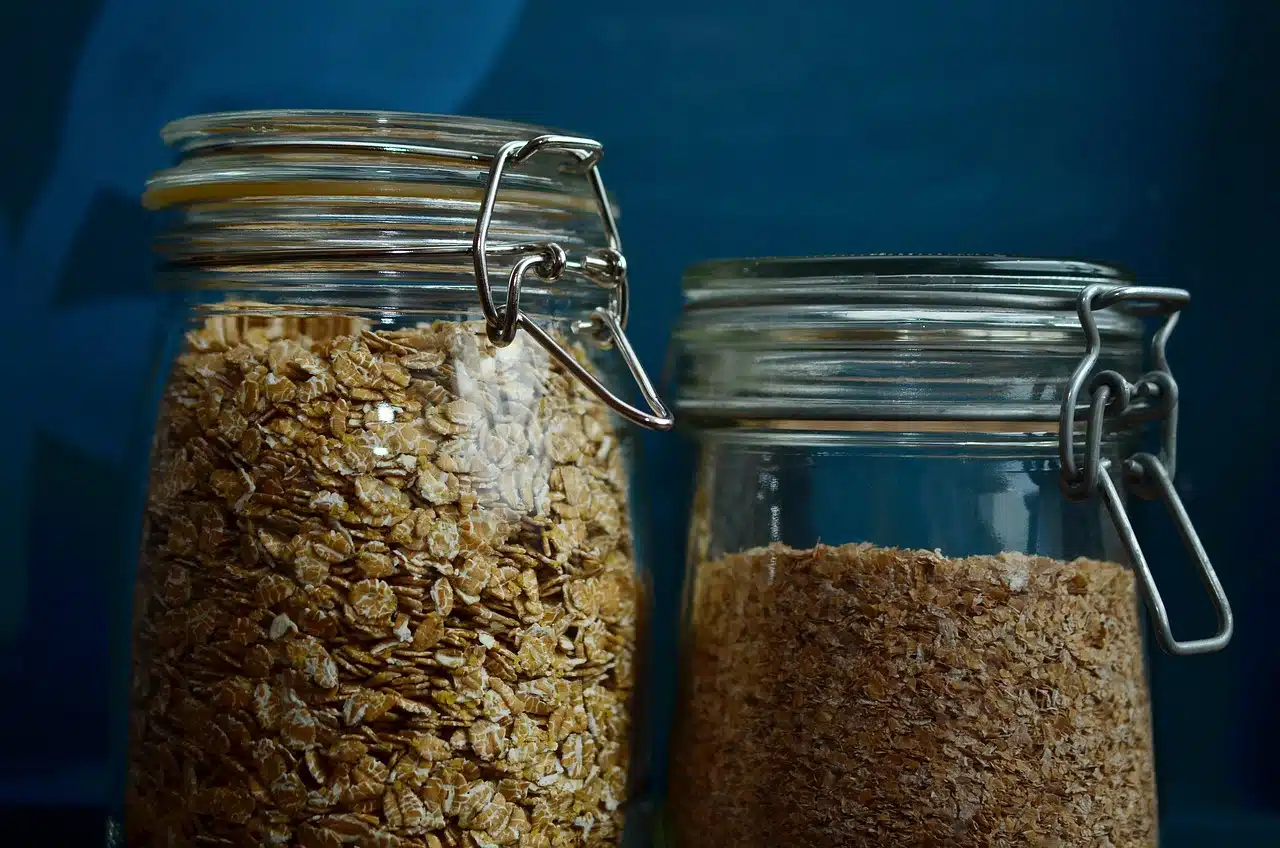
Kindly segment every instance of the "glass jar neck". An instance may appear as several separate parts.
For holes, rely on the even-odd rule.
[[[504,144],[549,134],[547,128],[464,118],[391,113],[314,111],[228,113],[186,118],[167,126],[163,137],[182,154],[179,163],[152,176],[143,199],[148,207],[168,212],[168,225],[155,241],[166,270],[158,277],[162,285],[266,291],[281,287],[300,297],[355,297],[373,287],[377,301],[476,297],[471,247],[489,181],[491,161]],[[591,186],[581,173],[569,173],[550,155],[507,168],[495,201],[486,245],[492,281],[503,279],[520,257],[552,241],[572,256],[609,245]],[[521,288],[522,308],[533,313],[546,312],[552,304],[589,311],[608,302],[583,274],[570,267],[552,283],[528,273]]]
[[[1091,283],[1125,284],[1124,273],[1106,266],[987,257],[822,257],[796,260],[740,260],[694,266],[685,278],[686,307],[676,334],[675,359],[679,411],[702,427],[854,434],[931,433],[1054,433],[1065,390],[1085,351],[1085,336],[1076,312],[1076,295]],[[1143,324],[1138,317],[1118,310],[1099,316],[1099,330],[1105,342],[1098,367],[1136,376],[1142,365]]]

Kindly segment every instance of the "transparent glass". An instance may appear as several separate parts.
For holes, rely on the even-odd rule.
[[[468,259],[451,251],[470,240],[462,222],[475,217],[478,192],[417,186],[412,200],[372,196],[386,187],[387,171],[340,154],[253,152],[187,162],[153,180],[149,197],[183,173],[201,172],[181,195],[179,222],[159,243],[173,263],[157,280],[182,303],[181,338],[159,402],[133,610],[127,769],[117,843],[129,845],[474,846],[636,844],[644,825],[631,798],[644,783],[640,684],[649,575],[635,555],[632,488],[635,439],[599,399],[525,334],[499,348],[486,335]],[[625,384],[620,361],[579,332],[582,317],[606,299],[602,289],[571,279],[524,289],[520,306],[616,392]],[[498,208],[494,244],[522,240],[546,214],[544,239],[590,245],[599,230],[547,178],[541,202]],[[274,115],[199,118],[200,131],[254,133],[257,126],[334,136],[350,120],[365,135],[386,129],[386,115]],[[438,143],[481,149],[537,130],[397,115],[398,128],[428,126]],[[419,261],[377,251],[414,236],[446,250]],[[343,166],[342,188],[310,195],[313,168]],[[233,192],[210,172],[259,171]],[[319,256],[322,244],[360,248],[356,255]],[[285,182],[281,155],[309,175]],[[439,166],[465,184],[467,167]],[[263,196],[264,173],[277,189]]]
[[[676,845],[1156,845],[1156,809],[1149,702],[1136,588],[1098,505],[1067,503],[1060,491],[1054,441],[959,434],[750,434],[715,432],[701,440],[682,651],[682,679],[672,757],[669,805]]]
[[[1060,491],[1056,441],[1038,434],[939,432],[927,433],[774,433],[714,431],[701,434],[691,554],[694,561],[707,561],[752,548],[778,544],[798,548],[866,541],[892,547],[943,551],[952,556],[986,555],[1007,551],[1062,559],[1119,557],[1122,552],[1107,515],[1095,504],[1067,502]]]
[[[1106,266],[987,257],[825,257],[711,262],[686,274],[686,308],[676,335],[677,409],[698,446],[698,473],[691,525],[677,705],[666,809],[671,842],[681,848],[708,846],[1155,846],[1157,829],[1149,689],[1136,581],[1099,501],[1071,503],[1060,489],[1056,416],[1065,384],[1084,351],[1074,297],[1085,285],[1126,279]],[[1106,325],[1108,368],[1135,374],[1141,360],[1141,326],[1118,314]],[[1128,455],[1134,433],[1118,428],[1103,440],[1106,457]]]

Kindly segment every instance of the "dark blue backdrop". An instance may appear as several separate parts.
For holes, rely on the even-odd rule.
[[[123,452],[146,382],[157,306],[147,291],[148,224],[135,199],[146,174],[168,160],[155,132],[168,119],[192,112],[244,107],[351,107],[468,113],[549,123],[599,137],[607,144],[605,175],[623,205],[621,224],[637,292],[632,336],[649,367],[660,369],[684,264],[711,256],[837,252],[1012,252],[1118,260],[1154,282],[1188,286],[1195,298],[1171,348],[1184,399],[1181,487],[1238,610],[1237,642],[1222,656],[1155,662],[1161,791],[1169,844],[1272,844],[1280,822],[1280,646],[1267,629],[1278,579],[1271,537],[1279,456],[1271,440],[1275,360],[1270,333],[1280,301],[1268,261],[1280,135],[1276,60],[1266,53],[1280,38],[1280,6],[1242,0],[1072,0],[869,3],[829,0],[784,4],[748,0],[571,2],[555,0],[309,2],[66,0],[60,3],[0,4],[0,59],[10,108],[0,144],[0,276],[8,304],[0,348],[5,377],[0,532],[6,546],[0,611],[0,800],[98,804],[105,786],[108,589],[128,577],[129,564],[115,554],[136,520],[127,507],[142,480]],[[1144,523],[1175,610],[1189,627],[1213,624],[1168,526],[1153,512]],[[674,606],[681,563],[685,491],[656,491],[654,550],[660,601]],[[669,437],[645,443],[654,480],[687,479],[688,453]]]

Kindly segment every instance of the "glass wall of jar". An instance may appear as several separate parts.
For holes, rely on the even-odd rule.
[[[1157,825],[1150,710],[1138,599],[1145,596],[1169,649],[1188,653],[1219,649],[1230,636],[1230,612],[1206,560],[1201,560],[1220,615],[1221,632],[1209,640],[1178,644],[1167,632],[1168,620],[1119,499],[1128,473],[1143,495],[1160,494],[1164,464],[1134,450],[1143,420],[1176,421],[1176,388],[1164,362],[1162,329],[1153,371],[1143,374],[1144,314],[1176,315],[1186,292],[1136,287],[1116,268],[1084,263],[972,257],[828,257],[708,263],[686,276],[686,308],[676,335],[677,410],[699,441],[698,477],[691,531],[681,675],[667,809],[678,846],[1156,845]],[[1161,458],[1172,467],[1172,441]]]
[[[210,115],[177,121],[164,131],[182,160],[149,181],[146,203],[173,212],[173,225],[157,242],[165,261],[157,280],[184,303],[185,336],[160,400],[134,605],[126,787],[118,839],[128,845],[613,846],[638,835],[628,816],[629,764],[644,754],[632,740],[647,577],[634,557],[630,463],[634,440],[613,411],[647,426],[671,426],[622,336],[626,307],[625,265],[598,170],[599,144],[527,126],[459,118],[367,113],[276,112]],[[620,400],[633,383],[627,364],[653,406],[647,413]]]

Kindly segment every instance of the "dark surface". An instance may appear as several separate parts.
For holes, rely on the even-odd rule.
[[[605,177],[624,207],[620,222],[637,294],[632,333],[644,362],[660,371],[684,264],[718,256],[852,252],[990,252],[1116,260],[1149,282],[1189,287],[1194,300],[1169,349],[1184,399],[1180,487],[1237,608],[1237,641],[1222,656],[1154,661],[1160,781],[1168,844],[1266,846],[1263,831],[1280,811],[1280,643],[1268,631],[1279,578],[1272,536],[1280,458],[1271,435],[1276,414],[1273,324],[1280,302],[1269,251],[1280,179],[1279,6],[1268,0],[1190,0],[860,3],[822,0],[790,5],[739,0],[434,4],[385,0],[355,6],[330,2],[183,4],[168,0],[83,0],[0,6],[0,66],[8,81],[6,131],[0,139],[0,285],[8,299],[0,345],[7,408],[0,418],[0,536],[5,545],[0,631],[0,800],[95,805],[105,794],[108,685],[113,606],[128,578],[140,472],[127,436],[145,397],[157,308],[146,287],[148,223],[133,204],[145,174],[167,160],[154,132],[167,118],[220,107],[383,107],[537,120],[594,135],[606,142]],[[654,512],[657,599],[673,609],[681,562],[688,453],[674,438],[646,439]],[[1212,615],[1162,514],[1144,508],[1142,528],[1181,636],[1206,632]],[[670,666],[673,616],[668,613],[659,661]]]
[[[6,835],[6,844],[17,846],[48,846],[52,848],[100,848],[105,844],[105,817],[101,810],[83,807],[51,806],[0,806],[0,826]]]

